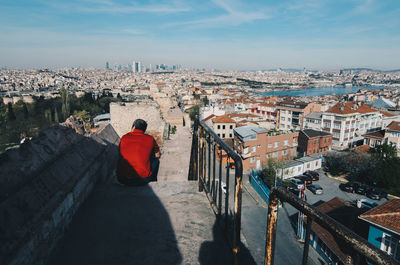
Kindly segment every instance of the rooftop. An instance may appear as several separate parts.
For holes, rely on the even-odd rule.
[[[364,220],[375,225],[385,228],[399,235],[400,235],[400,199],[394,199],[388,201],[381,205],[370,210],[364,214],[360,215],[360,219]]]

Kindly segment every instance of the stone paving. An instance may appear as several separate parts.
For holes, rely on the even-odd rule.
[[[161,151],[162,153],[160,160],[160,167],[158,175],[158,181],[186,181],[188,177],[188,173],[189,167],[192,138],[189,126],[177,126],[176,134],[170,134],[170,140],[166,140]]]

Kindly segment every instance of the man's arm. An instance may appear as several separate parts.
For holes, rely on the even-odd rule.
[[[153,152],[156,158],[159,158],[161,154],[160,155],[160,150],[158,145],[154,138],[153,139]]]

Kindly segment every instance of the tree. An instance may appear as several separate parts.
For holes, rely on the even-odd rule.
[[[28,109],[26,103],[23,103],[23,111],[24,119],[28,119],[29,115]]]
[[[198,118],[200,110],[200,105],[195,105],[190,109],[189,114],[189,116],[192,121],[193,121],[196,119],[196,115]]]
[[[90,114],[85,110],[81,110],[83,111],[74,111],[73,117],[74,116],[80,118],[84,121],[87,122],[89,122],[90,118]]]
[[[275,161],[272,159],[268,159],[267,164],[267,165],[263,167],[261,172],[261,176],[260,176],[265,184],[270,188],[276,185],[277,178],[277,174],[280,168],[282,168],[282,163],[280,162]]]
[[[12,104],[10,101],[8,104],[8,109],[7,116],[9,121],[13,121],[16,120],[16,117],[13,110]]]
[[[395,147],[386,143],[385,143],[381,145],[376,145],[375,147],[370,149],[370,153],[376,158],[380,160],[390,160],[397,156],[397,151]]]
[[[68,89],[62,88],[61,87],[60,91],[62,103],[62,108],[61,110],[64,121],[70,114],[70,104],[69,100]]]

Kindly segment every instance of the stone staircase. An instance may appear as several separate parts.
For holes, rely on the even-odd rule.
[[[79,265],[98,264],[117,264],[121,265],[128,264],[232,264],[232,260],[230,250],[223,235],[215,224],[215,216],[205,195],[197,191],[197,182],[182,181],[178,182],[154,182],[142,187],[123,187],[116,184],[102,184],[93,191],[92,195],[88,198],[75,215],[68,230],[62,240],[53,252],[48,264],[60,265],[69,264]]]

